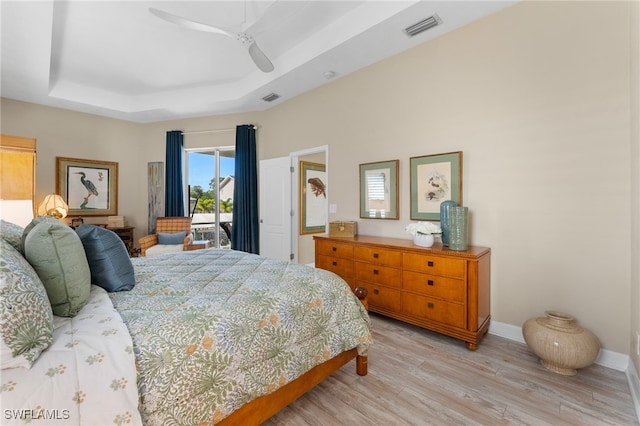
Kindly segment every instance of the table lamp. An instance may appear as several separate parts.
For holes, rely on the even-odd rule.
[[[56,194],[48,194],[39,206],[37,212],[39,216],[43,216],[47,215],[55,217],[58,219],[66,218],[69,207],[60,195]]]

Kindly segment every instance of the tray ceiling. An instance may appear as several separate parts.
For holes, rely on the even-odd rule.
[[[201,116],[263,110],[326,83],[500,10],[514,2],[458,1],[319,1],[315,0],[179,1],[2,1],[0,5],[2,32],[1,93],[3,97],[139,122],[149,122]],[[275,66],[274,72],[265,73],[258,69],[243,46],[238,41],[219,34],[192,30],[165,21],[150,13],[151,7],[233,33],[245,32],[253,37]],[[441,24],[413,37],[405,35],[404,28],[435,14],[439,16]],[[261,98],[275,92],[281,97],[270,103]]]

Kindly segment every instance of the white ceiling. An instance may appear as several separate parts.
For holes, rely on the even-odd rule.
[[[342,1],[332,0],[130,1],[2,1],[0,5],[1,21],[1,81],[0,92],[3,97],[139,122],[149,122],[210,115],[263,110],[330,81],[325,75],[330,70],[338,78],[507,7],[517,1],[416,1],[390,0]],[[274,65],[276,69],[268,74],[258,70],[244,47],[237,41],[222,35],[183,28],[160,19],[149,12],[149,6],[192,20],[221,28],[232,33],[245,32],[252,36]],[[442,24],[412,38],[403,33],[405,28],[434,14],[440,17]],[[270,104],[261,99],[273,91],[282,97]]]

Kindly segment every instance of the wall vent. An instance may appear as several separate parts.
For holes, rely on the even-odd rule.
[[[275,93],[270,93],[261,99],[267,102],[271,102],[279,98],[281,96]]]
[[[411,37],[423,32],[442,23],[442,21],[437,14],[432,16],[414,24],[408,27],[404,30],[407,35]]]

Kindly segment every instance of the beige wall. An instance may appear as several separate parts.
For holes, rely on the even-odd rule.
[[[524,2],[474,24],[266,111],[264,115],[264,156],[277,157],[291,150],[330,143],[330,203],[338,204],[336,218],[358,218],[358,163],[400,159],[400,221],[359,220],[359,233],[403,237],[403,228],[409,221],[409,157],[460,150],[464,152],[464,203],[471,211],[471,243],[492,247],[492,313],[494,320],[516,325],[551,308],[575,315],[584,326],[593,330],[609,350],[629,352],[630,296],[630,218],[629,3],[559,2]]]
[[[631,23],[629,2],[523,2],[481,21],[262,112],[140,125],[2,100],[2,132],[39,138],[38,193],[43,194],[52,191],[53,157],[59,155],[120,161],[121,179],[120,212],[146,227],[146,162],[164,160],[164,131],[174,129],[195,130],[225,128],[248,122],[258,123],[259,158],[271,158],[326,144],[330,146],[329,203],[337,205],[337,213],[329,219],[358,220],[360,234],[407,237],[402,230],[409,222],[409,157],[461,150],[464,154],[464,204],[470,208],[472,244],[492,247],[492,319],[517,326],[550,308],[573,314],[599,337],[607,350],[630,354],[638,319],[638,232],[632,233],[632,213],[638,216],[638,160],[631,161],[633,124],[637,146],[637,116],[632,121],[632,98],[632,87]],[[383,221],[358,219],[358,165],[362,163],[400,159],[400,221]]]
[[[146,163],[141,163],[144,147],[143,128],[138,124],[27,103],[8,100],[3,98],[0,111],[2,133],[37,138],[37,168],[36,199],[41,200],[48,194],[56,191],[56,157],[66,157],[118,162],[119,183],[118,214],[124,215],[127,221],[137,225],[136,215],[141,194],[145,194],[145,205],[147,192],[146,173]],[[97,218],[85,217],[85,223],[106,223],[105,217]]]
[[[631,323],[629,339],[631,343],[630,351],[636,371],[640,370],[640,247],[640,77],[640,2],[633,2],[630,16],[631,50],[630,84],[631,88],[631,141],[632,197],[631,224],[632,228],[631,263],[631,292],[630,303]]]

